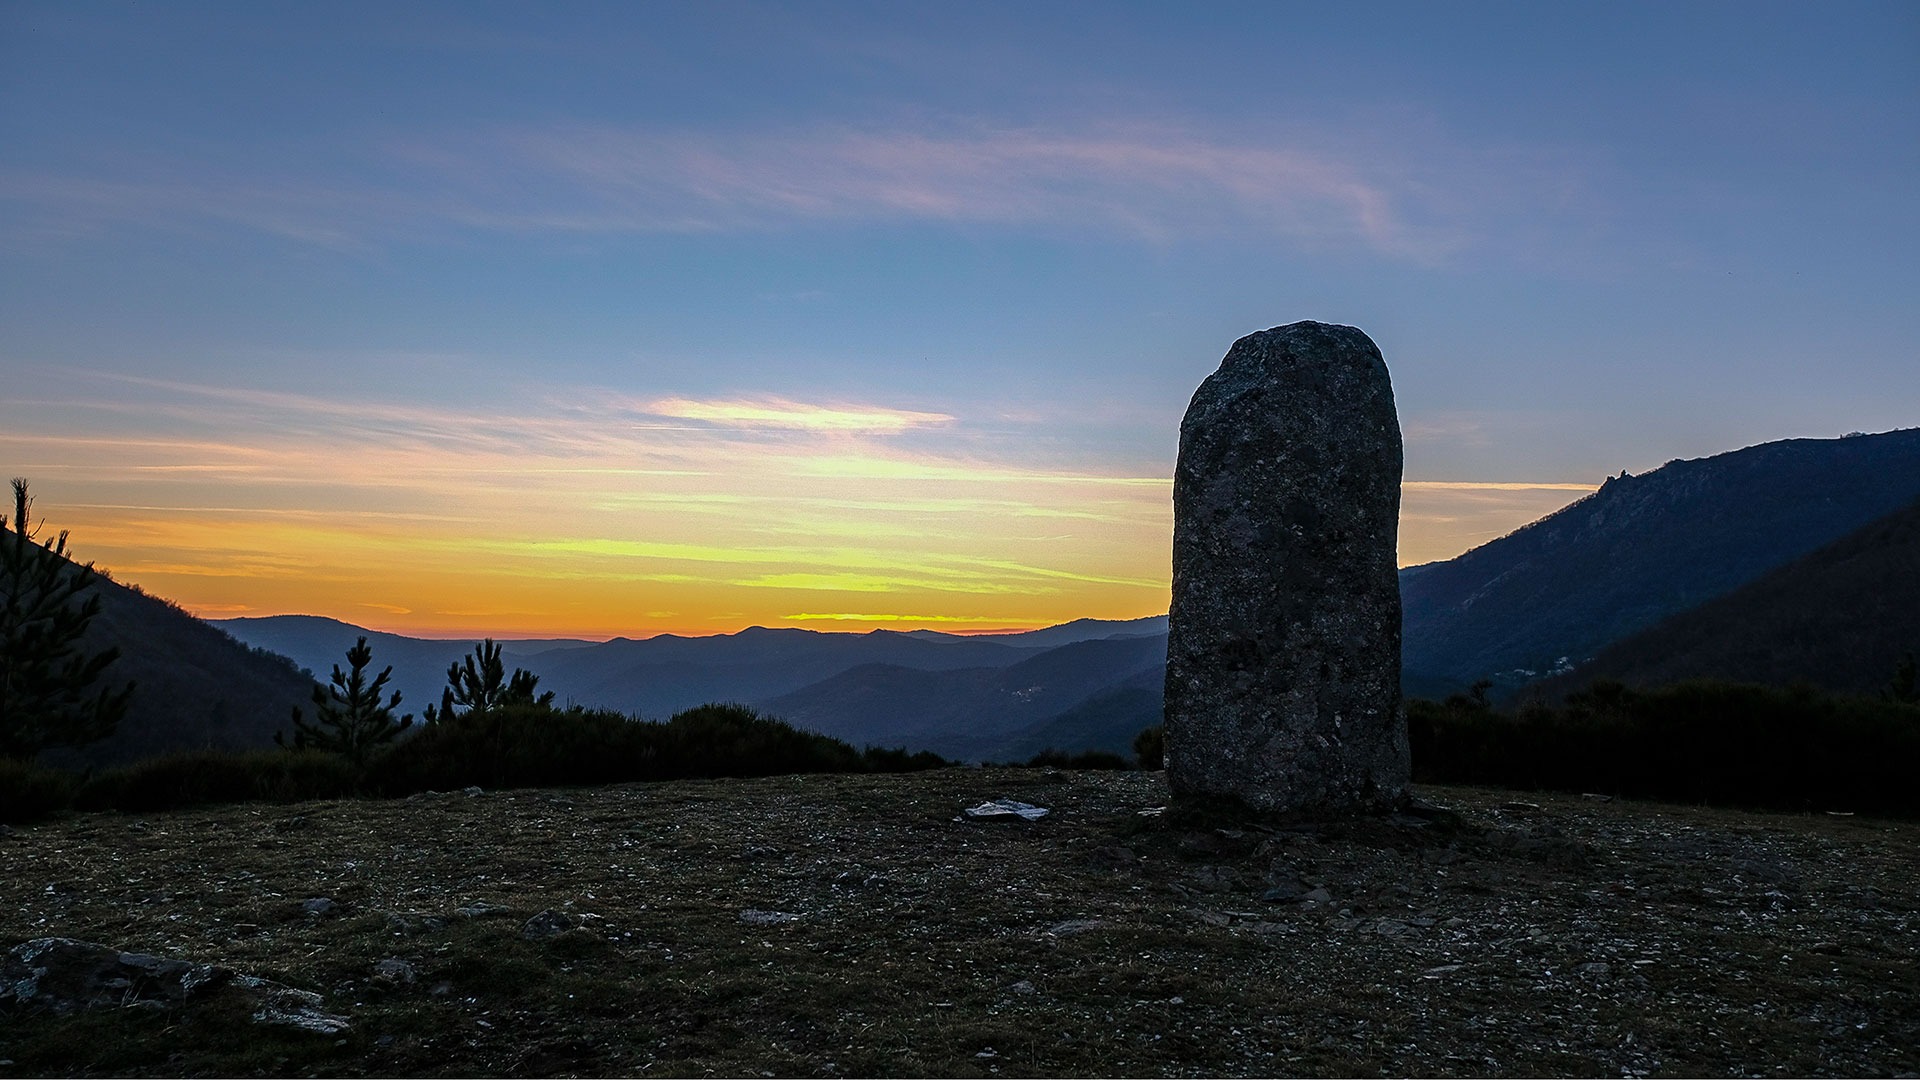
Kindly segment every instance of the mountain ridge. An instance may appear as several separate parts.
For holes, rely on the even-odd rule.
[[[1561,664],[1578,665],[1607,644],[1688,608],[1704,603],[1920,497],[1920,428],[1878,434],[1765,443],[1705,458],[1677,460],[1637,477],[1623,474],[1585,498],[1451,560],[1403,570],[1403,668],[1410,684],[1422,680],[1463,687],[1482,677],[1513,687]]]
[[[1589,664],[1529,686],[1525,692],[1553,699],[1602,679],[1643,687],[1692,679],[1710,679],[1778,685],[1804,684],[1839,693],[1872,694],[1885,689],[1902,655],[1920,652],[1920,501],[1916,501],[1723,595],[1669,617],[1644,630],[1608,644]]]

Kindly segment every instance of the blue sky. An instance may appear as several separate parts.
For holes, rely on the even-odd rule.
[[[0,4],[0,271],[0,453],[93,558],[208,614],[313,610],[402,629],[697,630],[804,614],[991,626],[1165,610],[1166,490],[1185,399],[1239,334],[1305,317],[1354,324],[1375,337],[1392,369],[1408,451],[1402,561],[1446,557],[1566,502],[1605,475],[1763,441],[1919,424],[1920,9],[1910,4],[1570,5],[107,5]],[[625,567],[639,583],[616,612],[560,588],[546,559],[463,588],[525,596],[511,604],[449,605],[444,592],[404,597],[418,561],[357,575],[371,538],[429,534],[447,553],[558,540],[619,552],[572,573],[584,591]],[[808,485],[831,473],[836,484],[898,483],[882,506]],[[955,570],[965,559],[1018,567],[997,584]],[[678,560],[668,542],[732,552]],[[1036,582],[1103,578],[1092,593]]]

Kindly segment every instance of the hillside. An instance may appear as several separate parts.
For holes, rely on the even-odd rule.
[[[1884,688],[1903,654],[1920,651],[1920,502],[1916,502],[1731,592],[1610,645],[1573,672],[1535,684],[1539,694],[1552,699],[1603,678],[1643,687],[1702,677],[1774,685],[1805,683],[1835,692],[1873,694]]]
[[[1583,663],[1607,644],[1727,592],[1920,498],[1920,428],[1837,439],[1777,441],[1703,459],[1676,461],[1638,477],[1622,475],[1578,503],[1451,560],[1408,569],[1402,573],[1405,684],[1429,692],[1486,677],[1513,687],[1566,662]]]
[[[799,726],[855,744],[901,745],[966,760],[1007,760],[1025,745],[1027,732],[1043,727],[1065,712],[1144,673],[1156,678],[1166,659],[1164,634],[1083,641],[1049,649],[1009,667],[927,671],[889,664],[863,665],[760,704],[766,711]],[[1087,746],[1063,744],[1062,749],[1079,750]],[[1125,733],[1129,741],[1140,727]]]
[[[102,599],[101,612],[87,632],[86,646],[93,651],[117,645],[122,655],[107,671],[106,679],[114,684],[137,683],[127,714],[112,737],[81,749],[48,751],[47,760],[73,765],[111,765],[179,749],[238,749],[270,745],[275,732],[289,727],[289,713],[296,704],[309,709],[313,681],[284,657],[253,649],[168,602],[100,576],[93,587]]]
[[[20,1075],[663,1076],[1898,1075],[1920,1072],[1920,1011],[1914,1000],[1917,825],[1850,817],[1757,814],[1453,788],[1421,789],[1442,810],[1318,827],[1193,817],[1171,807],[1161,774],[948,768],[909,776],[808,776],[218,808],[130,817],[92,813],[0,833],[0,958],[24,939],[62,936],[288,983],[347,1026],[323,1035],[265,1022],[239,982],[211,980],[163,1007],[123,1007],[153,986],[123,986],[106,1007],[67,1015],[7,1000],[36,986],[8,978],[0,1005],[0,1048]],[[1003,796],[1051,808],[1033,824],[960,821],[961,808]]]

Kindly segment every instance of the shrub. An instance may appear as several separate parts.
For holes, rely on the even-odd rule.
[[[47,818],[71,805],[79,783],[74,774],[0,756],[0,823],[15,824]]]
[[[266,751],[240,752],[204,751],[169,755],[102,772],[82,784],[73,802],[79,809],[148,812],[215,803],[260,802],[280,803],[349,797],[359,792],[359,770],[336,755],[307,751],[282,752]]]
[[[944,767],[952,763],[929,750],[910,753],[903,748],[884,748],[868,746],[861,754],[866,771],[878,773],[912,772]]]
[[[1029,767],[1053,767],[1057,768],[1125,770],[1133,767],[1126,759],[1117,754],[1105,751],[1090,750],[1070,755],[1063,751],[1050,747],[1045,749],[1025,763]]]
[[[369,789],[383,794],[402,795],[425,790],[448,790],[475,785],[489,788],[601,784],[647,778],[657,749],[646,724],[612,711],[576,709],[561,711],[538,705],[496,705],[488,709],[442,715],[371,763],[368,774]]]
[[[661,729],[660,777],[748,777],[802,773],[863,771],[863,757],[848,744],[826,736],[801,731],[782,721],[765,717],[741,704],[707,704],[675,714]]]
[[[1603,682],[1571,696],[1558,708],[1534,702],[1507,714],[1460,695],[1443,702],[1409,701],[1408,720],[1416,781],[1597,792],[1639,797],[1796,810],[1851,809],[1880,814],[1920,815],[1920,791],[1911,780],[1920,769],[1920,707],[1883,699],[1823,695],[1809,688],[1784,689],[1719,682],[1690,682],[1643,691]]]
[[[1139,768],[1150,771],[1156,771],[1164,768],[1164,726],[1154,725],[1142,730],[1134,739],[1132,745]]]
[[[815,772],[912,771],[948,764],[935,754],[871,748],[862,753],[842,741],[799,730],[740,705],[710,704],[683,711],[664,723],[637,720],[613,711],[575,708],[562,711],[536,705],[518,704],[442,717],[376,760],[369,769],[369,789],[388,795],[466,787],[577,786],[658,779],[762,776]]]

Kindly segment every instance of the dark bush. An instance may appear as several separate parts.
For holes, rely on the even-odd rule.
[[[103,772],[84,782],[73,801],[78,809],[147,812],[205,804],[261,801],[279,803],[350,797],[359,791],[359,772],[336,755],[313,752],[256,751],[243,753],[208,751],[170,755]]]
[[[1120,755],[1105,751],[1090,750],[1070,755],[1063,751],[1048,747],[1025,763],[1027,767],[1048,767],[1093,770],[1129,770],[1133,765]]]
[[[524,704],[462,714],[433,723],[371,763],[368,788],[385,796],[468,787],[576,786],[677,778],[748,777],[815,772],[911,771],[946,765],[937,755],[871,748],[863,754],[842,741],[799,730],[740,705],[709,704],[681,712],[664,723],[636,720],[608,710],[557,709]]]
[[[647,725],[612,711],[576,709],[563,711],[524,703],[443,717],[373,761],[368,770],[369,790],[392,797],[426,790],[450,790],[476,785],[488,788],[595,785],[645,778],[658,751]]]
[[[79,784],[78,778],[67,772],[0,756],[0,823],[11,824],[44,819],[70,806]]]
[[[1164,768],[1164,726],[1154,725],[1142,730],[1134,739],[1132,745],[1139,768],[1149,771],[1156,771]]]
[[[258,801],[287,802],[363,795],[397,797],[427,790],[589,785],[678,778],[751,777],[809,772],[906,772],[946,766],[949,762],[933,753],[881,748],[858,751],[838,740],[802,731],[738,705],[709,705],[687,710],[662,723],[635,720],[616,712],[521,703],[445,717],[402,739],[358,769],[340,755],[315,751],[203,752],[171,755],[104,772],[83,783],[62,772],[0,759],[0,821],[27,821],[66,808],[147,812],[205,804]]]
[[[862,760],[866,771],[878,773],[912,772],[944,767],[952,763],[929,750],[910,753],[903,748],[885,748],[868,746],[862,753]]]
[[[1834,809],[1907,816],[1920,815],[1920,787],[1913,782],[1920,765],[1920,707],[1883,699],[1829,696],[1807,688],[1784,689],[1718,682],[1690,682],[1643,691],[1601,682],[1554,707],[1533,702],[1507,714],[1460,694],[1443,703],[1409,701],[1408,718],[1416,781],[1594,792],[1666,800],[1798,810]]]

